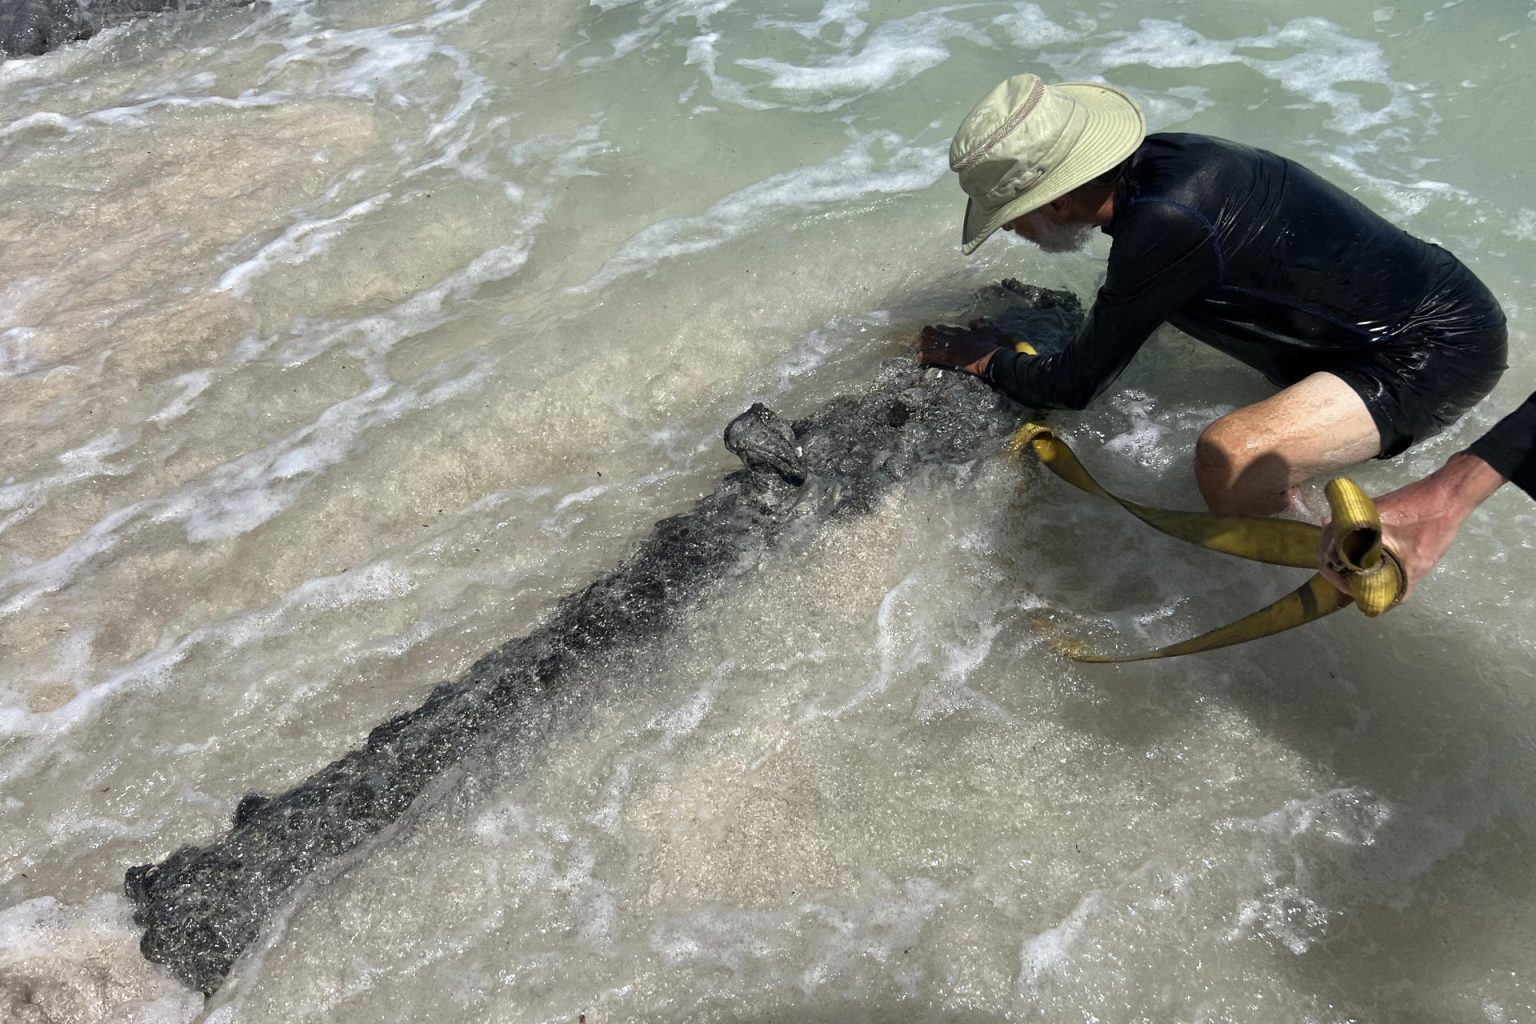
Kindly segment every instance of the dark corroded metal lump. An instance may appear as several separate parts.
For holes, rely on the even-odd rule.
[[[492,738],[505,744],[519,737],[505,726],[549,703],[575,671],[610,653],[634,649],[661,636],[680,612],[720,581],[756,563],[792,523],[801,528],[871,511],[890,487],[926,466],[969,462],[1019,423],[1021,409],[973,377],[892,359],[868,382],[790,424],[759,403],[730,423],[725,441],[747,467],[729,474],[688,512],[663,520],[626,560],[579,592],[566,596],[543,626],[488,653],[457,679],[437,685],[423,704],[374,728],[362,745],[275,798],[250,794],[239,802],[230,831],[209,845],[182,847],[161,862],[129,869],[125,884],[143,933],[141,952],[206,994],[216,990],[235,961],[300,884],[399,819],[433,779]],[[1082,315],[1075,296],[1008,283],[989,294],[1000,324],[1049,349],[1068,338]]]

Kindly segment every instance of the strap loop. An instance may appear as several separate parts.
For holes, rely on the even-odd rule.
[[[1368,496],[1352,481],[1342,477],[1331,480],[1326,489],[1334,521],[1334,536],[1327,562],[1347,583],[1352,594],[1341,593],[1320,572],[1287,596],[1235,622],[1190,639],[1138,655],[1117,657],[1070,654],[1075,661],[1102,663],[1148,660],[1217,649],[1288,630],[1325,616],[1355,602],[1367,616],[1376,616],[1396,605],[1407,588],[1400,560],[1382,544],[1380,518]],[[1322,528],[1293,520],[1159,509],[1117,496],[1096,483],[1068,446],[1042,424],[1028,423],[1014,434],[1007,447],[1016,456],[1028,450],[1056,475],[1084,492],[1111,500],[1142,521],[1165,534],[1206,549],[1269,564],[1303,568],[1315,567]]]

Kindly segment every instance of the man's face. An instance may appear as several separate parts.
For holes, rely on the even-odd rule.
[[[1067,209],[1059,211],[1048,205],[1016,218],[1003,225],[1003,230],[1011,232],[1034,244],[1043,251],[1050,253],[1062,253],[1082,250],[1090,243],[1095,226],[1092,222],[1076,220]]]

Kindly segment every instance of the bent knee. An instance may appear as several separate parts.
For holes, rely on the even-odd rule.
[[[1211,423],[1198,437],[1195,447],[1195,462],[1197,474],[1214,478],[1236,476],[1244,466],[1253,460],[1254,442],[1246,432],[1236,428],[1226,417]]]
[[[1265,515],[1283,511],[1289,504],[1293,487],[1292,468],[1288,460],[1271,446],[1226,420],[1217,420],[1201,434],[1195,445],[1195,469],[1197,484],[1208,507],[1216,513]]]

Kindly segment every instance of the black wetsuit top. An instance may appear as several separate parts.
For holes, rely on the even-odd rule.
[[[1523,405],[1503,419],[1470,447],[1470,452],[1485,461],[1502,476],[1514,483],[1532,497],[1536,499],[1536,394],[1532,394]]]
[[[1196,134],[1153,134],[1135,151],[1117,185],[1112,222],[1103,229],[1113,238],[1105,280],[1078,335],[1062,352],[1032,358],[1000,350],[988,366],[987,380],[1023,405],[1082,409],[1118,376],[1153,330],[1165,321],[1255,368],[1283,387],[1317,371],[1377,363],[1353,377],[1340,373],[1363,397],[1383,428],[1384,447],[1398,450],[1452,420],[1490,389],[1503,369],[1504,315],[1486,287],[1449,252],[1399,229],[1305,167],[1266,151]],[[1397,388],[1393,374],[1423,374],[1427,349],[1479,345],[1486,338],[1488,356],[1468,373],[1478,379],[1452,400],[1420,380]],[[1405,427],[1402,439],[1387,437],[1404,401],[1436,405],[1422,414],[1427,425]],[[1397,397],[1404,391],[1428,393],[1419,399]]]

